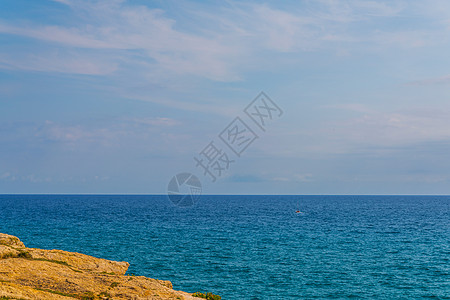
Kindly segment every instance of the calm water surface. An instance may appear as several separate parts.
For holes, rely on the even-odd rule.
[[[29,247],[74,251],[109,259],[130,262],[129,273],[173,281],[175,289],[190,291],[211,291],[227,299],[322,299],[326,298],[437,299],[450,299],[450,197],[444,196],[203,196],[195,207],[182,209],[172,206],[166,196],[84,195],[0,195],[0,232],[16,235]],[[295,214],[298,204],[305,213],[301,215]]]

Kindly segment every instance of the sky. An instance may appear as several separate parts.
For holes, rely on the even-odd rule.
[[[73,193],[166,194],[171,177],[181,173],[191,173],[199,179],[206,194],[450,194],[450,27],[450,1],[327,1],[260,1],[40,0],[0,0],[0,193]],[[265,117],[245,113],[246,108],[256,106]],[[238,144],[246,149],[237,155],[231,149]],[[264,131],[256,125],[262,118],[265,122]],[[268,106],[261,105],[261,91]],[[206,163],[203,168],[194,158]],[[266,110],[276,105],[280,110]]]

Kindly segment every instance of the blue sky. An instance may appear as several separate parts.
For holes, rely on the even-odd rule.
[[[179,172],[191,172],[199,177],[207,194],[450,194],[450,1],[190,1],[0,0],[0,193],[165,193],[170,179]],[[242,111],[262,90],[283,109],[283,115],[269,124],[265,132],[255,130],[259,137],[214,183],[195,164],[194,159],[237,115],[254,127]]]

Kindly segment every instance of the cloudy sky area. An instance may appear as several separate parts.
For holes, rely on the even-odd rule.
[[[222,1],[78,0],[0,0],[0,193],[165,193],[171,177],[180,172],[192,172],[200,178],[206,194],[450,194],[450,23],[450,1]],[[254,128],[259,137],[240,157],[233,157],[229,149],[224,148],[236,162],[213,184],[192,159],[237,116],[254,126],[242,111],[261,91],[265,92],[285,113],[267,126],[266,133]]]

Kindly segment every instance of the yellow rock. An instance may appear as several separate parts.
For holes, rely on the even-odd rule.
[[[11,235],[0,233],[0,243],[1,245],[5,245],[17,248],[25,248],[25,245],[16,237]]]
[[[56,250],[47,250],[27,248],[17,237],[0,233],[0,296],[9,299],[46,299],[50,300],[75,299],[131,299],[135,300],[154,299],[199,299],[186,292],[172,290],[172,282],[137,276],[124,275],[130,265],[126,262],[118,262],[97,258],[83,254]]]
[[[0,244],[0,259],[12,257],[17,257],[20,252],[8,246]]]

